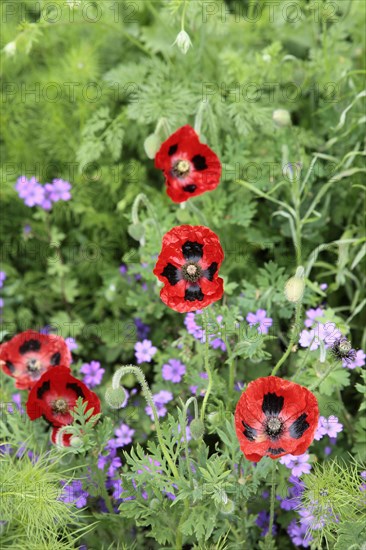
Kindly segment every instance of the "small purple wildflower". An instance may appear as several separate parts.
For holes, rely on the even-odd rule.
[[[157,393],[158,394],[153,395],[153,400],[157,410],[158,417],[164,417],[167,412],[165,405],[173,399],[173,395],[170,391],[162,390]],[[153,421],[154,419],[153,412],[151,406],[149,405],[145,407],[145,411],[149,416]]]
[[[337,339],[341,337],[341,332],[336,328],[334,323],[329,323],[323,324],[319,323],[309,331],[308,330],[304,330],[301,332],[299,342],[302,347],[310,347],[310,351],[314,351],[320,346],[320,342],[323,341],[325,348],[332,346]]]
[[[4,287],[3,286],[3,284],[7,277],[6,273],[4,271],[0,271],[0,288]]]
[[[137,339],[142,340],[146,339],[150,332],[150,328],[147,324],[143,323],[141,319],[139,318],[135,318],[134,321],[136,327],[137,333]]]
[[[71,337],[67,337],[65,340],[65,342],[67,346],[70,351],[74,351],[74,350],[78,349],[78,345],[75,339]]]
[[[197,310],[194,314],[194,312],[190,312],[186,314],[184,321],[184,323],[187,329],[188,333],[192,335],[194,338],[203,342],[204,340],[204,333],[203,329],[199,326],[197,324],[195,320],[195,315],[203,312],[201,310]]]
[[[266,317],[267,313],[265,309],[258,309],[255,313],[249,312],[246,319],[250,326],[258,325],[258,332],[262,334],[268,334],[268,330],[272,325],[273,321],[272,318]]]
[[[127,273],[128,269],[127,265],[125,264],[121,264],[119,268],[120,273],[121,275],[125,275]]]
[[[115,442],[115,447],[122,447],[127,445],[131,443],[132,442],[132,438],[135,432],[135,430],[131,428],[126,424],[122,423],[119,428],[118,427],[115,431],[116,439],[114,440]]]
[[[261,531],[261,536],[264,537],[268,532],[269,527],[269,523],[270,513],[265,510],[263,510],[259,512],[255,522],[262,530]],[[277,527],[274,523],[272,529],[272,535],[275,535],[277,532]]]
[[[164,364],[162,368],[162,376],[164,380],[171,381],[174,383],[180,383],[186,371],[186,366],[177,359],[169,359],[168,363]]]
[[[68,485],[66,481],[62,481],[61,483],[63,487],[63,493],[60,499],[65,503],[72,503],[78,508],[82,508],[86,505],[89,494],[88,492],[83,490],[82,485],[82,480],[74,480]]]
[[[318,426],[315,433],[314,439],[319,441],[321,439],[327,434],[330,438],[336,438],[338,433],[340,433],[343,429],[343,425],[339,422],[337,416],[332,415],[327,418],[321,415],[318,422]]]
[[[83,381],[90,389],[100,384],[104,373],[105,369],[101,368],[99,361],[91,361],[90,364],[86,363],[81,366],[80,371],[84,376]]]
[[[326,283],[321,283],[320,286],[319,286],[322,291],[324,291],[328,288],[328,284]]]
[[[311,535],[307,533],[309,531],[305,525],[297,523],[296,519],[292,520],[287,529],[287,532],[295,546],[309,547],[310,543],[313,539]]]
[[[44,187],[46,192],[48,193],[48,197],[51,202],[57,202],[61,200],[66,201],[71,200],[71,192],[70,194],[71,186],[70,182],[57,178],[53,180],[52,184],[46,183]]]
[[[309,473],[311,469],[311,465],[308,463],[309,455],[308,453],[304,453],[301,455],[295,456],[291,454],[285,455],[279,459],[280,463],[285,465],[287,468],[291,469],[293,476],[298,477],[304,473]]]
[[[324,310],[319,307],[315,309],[310,309],[306,311],[306,318],[304,322],[304,325],[308,328],[312,327],[313,324],[317,321],[319,317],[323,317],[324,313]]]
[[[138,364],[145,362],[151,362],[152,357],[154,356],[157,351],[157,347],[153,346],[150,340],[145,339],[141,342],[137,342],[134,347],[136,359]]]
[[[41,206],[44,199],[44,189],[35,177],[28,180],[24,175],[18,178],[15,188],[20,198],[24,201],[25,205],[30,207],[37,206]]]
[[[347,361],[343,360],[342,364],[344,365],[342,366],[350,369],[353,369],[357,367],[361,367],[365,365],[366,353],[361,349],[356,352],[355,360],[351,361]]]

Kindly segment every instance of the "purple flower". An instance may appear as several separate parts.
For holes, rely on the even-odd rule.
[[[291,475],[289,478],[289,482],[293,484],[288,487],[288,497],[282,499],[281,504],[280,503],[281,508],[287,511],[297,509],[301,501],[300,498],[305,486],[298,477]]]
[[[261,536],[265,536],[268,532],[269,527],[269,523],[270,513],[265,510],[261,510],[263,511],[260,511],[255,522],[262,530],[261,532]],[[277,531],[277,527],[274,523],[272,529],[272,535],[275,535]]]
[[[23,199],[26,206],[32,207],[33,206],[41,206],[44,200],[45,192],[42,186],[34,176],[28,180],[25,176],[21,176],[17,181],[15,188],[18,193],[19,197]]]
[[[310,351],[314,351],[320,346],[320,342],[323,341],[325,348],[327,348],[334,344],[335,341],[342,336],[340,331],[336,328],[334,323],[328,323],[324,324],[318,323],[314,328],[309,331],[305,330],[301,331],[299,342],[302,347],[310,347]]]
[[[0,308],[1,310],[4,306],[4,302],[3,298],[0,298]]]
[[[287,468],[291,469],[293,476],[298,477],[304,473],[309,473],[311,469],[311,465],[307,462],[309,458],[309,453],[305,453],[301,455],[295,456],[291,454],[285,455],[279,459],[280,463],[285,465]]]
[[[164,364],[162,368],[162,376],[164,380],[169,380],[173,382],[173,383],[177,383],[181,382],[183,376],[186,372],[186,366],[177,359],[170,359],[167,364]]]
[[[249,312],[246,319],[250,326],[258,325],[258,332],[264,334],[268,334],[268,330],[273,324],[272,318],[266,317],[267,313],[266,310],[258,309],[255,313]]]
[[[153,400],[157,410],[158,417],[164,417],[167,412],[165,405],[166,404],[173,399],[173,395],[170,391],[162,390],[153,396]],[[145,409],[146,414],[148,414],[152,421],[154,419],[153,412],[151,407],[149,404]]]
[[[313,539],[311,535],[306,533],[308,530],[306,526],[302,524],[298,524],[296,520],[292,520],[287,529],[287,531],[294,545],[297,546],[309,547],[310,543]]]
[[[128,269],[126,264],[121,264],[119,268],[120,273],[121,275],[125,275],[127,273]]]
[[[326,283],[321,283],[320,285],[320,289],[324,291],[328,288],[328,284]]]
[[[65,342],[67,346],[70,351],[75,351],[73,350],[78,349],[78,345],[75,340],[75,339],[71,337],[67,337],[65,340]]]
[[[94,387],[101,383],[102,377],[106,369],[100,368],[100,363],[97,361],[91,361],[90,364],[85,363],[81,366],[80,371],[84,375],[83,382],[90,388]]]
[[[63,502],[68,503],[72,503],[78,508],[83,508],[86,504],[89,493],[83,490],[82,485],[82,480],[74,480],[68,485],[66,481],[62,481],[63,491],[62,495],[60,498]]]
[[[343,360],[343,367],[346,367],[350,369],[353,369],[357,367],[361,367],[365,365],[365,362],[366,356],[365,352],[361,349],[356,352],[356,356],[354,360],[352,361],[347,361]]]
[[[6,273],[4,271],[0,271],[0,288],[2,288],[4,282],[7,277]]]
[[[140,318],[135,318],[134,321],[137,331],[137,338],[140,340],[144,340],[149,335],[150,331],[150,327],[146,324],[143,323]]]
[[[120,478],[116,478],[118,479],[111,479],[106,482],[106,485],[107,489],[113,489],[112,495],[114,499],[118,500],[122,497],[121,496],[124,491],[122,486],[122,482]]]
[[[324,435],[328,435],[331,438],[336,438],[338,433],[343,430],[343,425],[339,422],[337,416],[331,415],[328,419],[324,416],[320,416],[317,429],[315,433],[314,439],[317,440],[323,439]]]
[[[49,200],[53,202],[57,202],[61,200],[66,201],[71,200],[71,194],[70,192],[71,188],[71,184],[68,182],[58,178],[54,179],[53,180],[52,184],[46,183],[45,185],[45,189],[48,194]]]
[[[360,474],[361,478],[366,480],[366,471],[362,471]]]
[[[192,312],[187,313],[184,320],[184,323],[187,329],[188,333],[192,335],[194,338],[203,342],[204,342],[204,332],[202,328],[198,325],[197,324],[195,320],[195,315],[203,312],[201,310],[197,310],[196,313]]]
[[[145,362],[151,362],[152,357],[154,356],[157,351],[157,347],[153,346],[150,340],[145,339],[141,342],[137,342],[134,347],[136,359],[138,364]]]
[[[318,319],[318,318],[323,316],[324,314],[324,310],[319,307],[315,309],[310,309],[306,311],[306,317],[307,317],[304,322],[305,326],[309,329]]]
[[[127,445],[131,443],[132,442],[132,438],[135,432],[135,430],[131,428],[126,424],[122,423],[119,428],[118,427],[115,431],[115,435],[117,436],[115,440],[115,447],[122,447]]]

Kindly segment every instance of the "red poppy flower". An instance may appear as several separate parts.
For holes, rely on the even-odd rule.
[[[69,369],[63,366],[59,366],[44,373],[40,379],[35,384],[30,392],[26,406],[27,413],[32,421],[42,416],[55,427],[59,427],[71,424],[73,422],[73,418],[70,412],[75,406],[78,397],[82,397],[88,404],[86,410],[94,409],[93,414],[100,413],[100,402],[98,396],[93,392],[82,382],[72,376]]]
[[[161,146],[155,157],[155,167],[163,171],[166,179],[167,193],[172,200],[178,203],[183,202],[190,198],[215,189],[219,183],[221,172],[221,164],[217,156],[208,146],[201,143],[197,134],[191,126],[187,125],[180,128],[165,141]]]
[[[235,427],[241,450],[248,460],[258,462],[264,455],[274,459],[287,454],[302,455],[312,442],[318,423],[319,412],[316,398],[308,389],[292,382],[273,376],[256,379],[250,383],[239,399],[235,413]]]
[[[61,364],[67,367],[71,364],[71,354],[66,343],[62,337],[55,335],[46,335],[32,330],[28,330],[17,335],[7,342],[0,345],[0,365],[3,371],[16,379],[16,387],[20,389],[31,389],[33,386],[49,368],[57,366]]]
[[[163,238],[162,249],[153,272],[165,285],[160,294],[162,301],[174,310],[181,312],[188,312],[206,307],[213,302],[219,300],[223,294],[223,279],[218,277],[219,268],[224,258],[224,254],[219,240],[216,234],[206,227],[202,226],[195,226],[183,225],[172,228]]]

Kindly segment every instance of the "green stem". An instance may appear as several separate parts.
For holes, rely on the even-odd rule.
[[[183,11],[182,10],[181,25],[181,31],[183,31],[185,30],[184,25],[185,21],[185,17],[188,4],[187,4],[186,0],[184,0]]]
[[[314,392],[325,379],[330,373],[337,365],[338,364],[331,364],[325,371],[318,381],[317,381],[312,385],[310,386],[309,390],[312,392]]]
[[[272,531],[274,520],[275,495],[276,487],[276,472],[277,466],[275,461],[273,461],[272,469],[271,482],[271,487],[270,508],[270,515],[268,531],[266,538],[268,540],[272,539]]]
[[[299,300],[296,305],[296,309],[295,320],[294,324],[292,328],[292,332],[289,344],[285,353],[280,359],[275,366],[272,371],[271,376],[275,376],[280,367],[284,363],[291,352],[296,339],[298,336],[298,329],[300,324],[302,304],[301,300]]]
[[[209,321],[208,311],[206,308],[205,313],[205,318],[204,322],[205,328],[204,335],[205,333],[205,370],[208,375],[208,386],[203,400],[200,417],[202,422],[204,422],[205,411],[208,399],[212,388],[213,382],[212,374],[209,365],[209,333],[208,329]]]
[[[193,402],[194,404],[195,414],[194,418],[197,419],[199,415],[198,412],[198,405],[196,397],[193,396],[188,399],[184,406],[183,411],[183,427],[182,425],[184,444],[185,450],[186,462],[188,473],[190,484],[193,489],[193,485],[192,472],[190,466],[189,451],[186,430],[187,413],[190,403]]]
[[[156,429],[156,431],[160,446],[166,460],[174,476],[178,481],[179,477],[179,474],[176,466],[172,460],[168,450],[164,442],[158,415],[153,399],[153,398],[145,377],[141,368],[131,365],[127,366],[124,366],[118,369],[114,375],[112,381],[112,388],[115,389],[119,388],[121,379],[124,375],[130,373],[135,375],[142,388],[145,399],[152,410]]]
[[[230,344],[228,338],[225,338],[225,343],[227,350],[229,362],[229,394],[230,398],[232,397],[234,392],[235,376],[236,366],[235,359],[233,356],[232,349]]]

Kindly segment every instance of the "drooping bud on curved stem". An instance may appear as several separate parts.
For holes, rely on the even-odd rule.
[[[295,276],[292,277],[286,282],[284,292],[287,299],[291,302],[297,302],[302,299],[305,287],[304,274],[304,268],[301,266],[299,266],[296,271]]]

